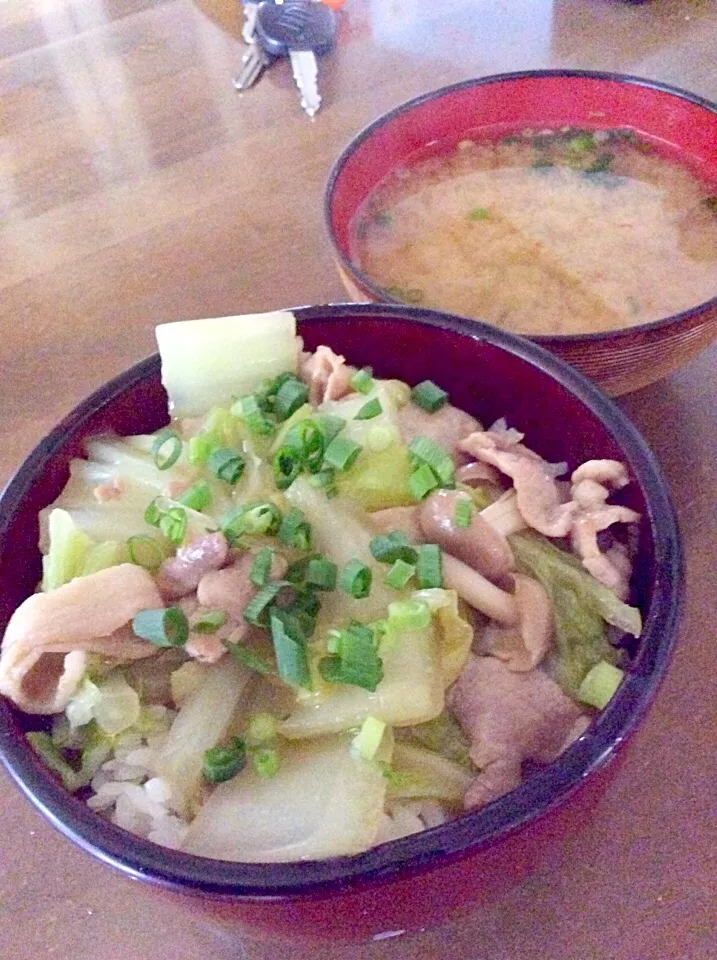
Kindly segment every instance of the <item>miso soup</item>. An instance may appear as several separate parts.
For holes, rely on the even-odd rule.
[[[602,331],[658,320],[705,302],[717,294],[717,188],[702,181],[682,165],[660,155],[653,146],[625,130],[589,132],[565,128],[557,132],[526,132],[497,141],[462,141],[448,154],[428,157],[388,175],[369,196],[352,226],[352,256],[367,277],[395,298],[484,320],[509,330],[530,335],[573,334]]]

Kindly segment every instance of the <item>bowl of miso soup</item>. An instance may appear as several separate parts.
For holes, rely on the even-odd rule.
[[[342,280],[353,299],[408,303],[465,316],[532,339],[571,363],[613,395],[621,395],[662,379],[702,350],[717,336],[717,106],[693,94],[640,78],[583,71],[533,71],[474,79],[425,94],[380,117],[352,139],[333,167],[326,191],[325,218]]]

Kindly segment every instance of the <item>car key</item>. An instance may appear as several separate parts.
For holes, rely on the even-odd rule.
[[[260,0],[242,0],[243,6],[244,22],[242,30],[242,38],[246,45],[252,45],[255,41],[255,28],[258,9]]]
[[[233,83],[234,88],[241,91],[247,90],[256,84],[268,66],[276,59],[267,53],[263,46],[257,42],[252,42],[243,58],[242,65],[238,75],[234,78]]]
[[[318,70],[316,56],[328,52],[333,46],[336,29],[335,14],[327,5],[310,0],[284,0],[283,4],[262,2],[257,12],[255,27],[256,44],[272,57],[288,56],[291,60],[293,75],[301,96],[301,104],[306,113],[312,118],[318,110],[321,102],[317,82]]]

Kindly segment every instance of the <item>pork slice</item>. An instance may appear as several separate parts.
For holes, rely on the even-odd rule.
[[[564,537],[569,533],[577,508],[574,502],[564,502],[556,477],[562,466],[549,463],[519,442],[510,431],[495,432],[474,432],[460,442],[460,449],[481,461],[490,464],[512,479],[516,493],[518,509],[527,524],[539,532],[551,537]]]
[[[336,354],[327,346],[319,346],[313,354],[309,353],[303,354],[300,363],[300,376],[309,388],[309,402],[316,407],[326,400],[337,400],[351,392],[350,380],[353,369],[347,366],[344,357]]]
[[[164,604],[151,574],[135,564],[122,564],[74,580],[50,592],[35,594],[23,602],[10,619],[0,652],[0,691],[28,713],[55,713],[63,710],[81,678],[88,653],[97,653],[120,660],[137,659],[155,654],[157,649],[132,633],[129,623],[141,610],[162,608]]]
[[[408,444],[418,436],[427,437],[443,448],[453,459],[457,466],[463,462],[460,452],[460,442],[471,434],[481,430],[480,423],[473,417],[448,403],[432,414],[413,403],[408,403],[398,410],[398,422],[403,441]]]
[[[225,610],[234,625],[244,625],[243,614],[247,606],[257,592],[257,588],[249,578],[254,557],[253,553],[244,553],[231,566],[204,574],[197,587],[197,600],[203,608]],[[269,576],[270,580],[280,579],[287,570],[287,562],[284,557],[274,554]]]
[[[565,747],[571,733],[579,729],[575,724],[583,713],[578,705],[566,696],[554,681],[539,669],[521,673],[513,672],[501,661],[491,656],[482,657],[471,655],[460,676],[448,693],[448,706],[469,739],[471,759],[480,770],[464,798],[465,807],[480,806],[504,794],[520,783],[520,764],[527,759],[543,762],[552,762]]]
[[[157,576],[157,584],[163,597],[168,600],[178,599],[194,592],[203,576],[210,571],[219,570],[226,563],[229,553],[228,543],[223,533],[217,532],[200,537],[189,544],[178,549],[176,555],[163,561]]]

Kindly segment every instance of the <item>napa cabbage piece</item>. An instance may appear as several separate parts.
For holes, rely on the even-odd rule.
[[[156,774],[167,781],[171,791],[170,805],[183,817],[189,816],[198,797],[202,781],[202,763],[204,752],[218,744],[224,737],[252,676],[250,671],[234,662],[231,658],[225,657],[215,665],[205,667],[203,681],[186,698],[172,724],[168,736],[157,757],[155,767]]]
[[[43,573],[42,590],[47,591],[53,590],[69,582],[82,573],[86,559],[93,544],[91,538],[77,527],[71,515],[63,509],[55,508],[49,512],[47,523],[48,552],[42,557]]]
[[[428,605],[433,614],[437,630],[439,654],[444,688],[447,689],[459,676],[468,659],[474,634],[472,625],[460,614],[458,595],[456,591],[439,588],[431,588],[414,592],[411,599],[424,602]]]
[[[391,760],[390,747],[382,746],[375,760],[363,760],[351,747],[352,736],[346,735],[280,744],[281,765],[272,779],[262,779],[248,766],[232,779],[218,786],[205,802],[192,823],[182,847],[185,852],[218,859],[245,862],[286,862],[355,854],[369,849],[375,842],[382,822],[387,783],[381,764]]]
[[[586,572],[576,558],[557,548],[546,539],[536,534],[519,534],[509,538],[519,569],[537,579],[544,587],[551,601],[554,617],[557,654],[555,660],[556,679],[566,693],[575,699],[581,683],[590,669],[602,660],[612,664],[617,663],[618,653],[608,640],[606,622],[636,637],[640,635],[642,626],[639,610],[624,603],[611,591]]]
[[[83,726],[94,720],[101,731],[108,736],[116,736],[136,724],[140,716],[141,708],[139,695],[127,682],[121,673],[117,672],[110,675],[100,683],[96,683],[86,676],[79,688],[69,701],[65,709],[65,714],[72,729]]]
[[[251,394],[264,379],[274,377],[285,371],[297,372],[300,347],[294,315],[288,311],[175,322],[156,326],[156,336],[162,363],[162,381],[168,395],[171,416],[182,418],[202,415],[215,405],[227,405],[233,397]]]
[[[473,778],[471,774],[465,767],[422,747],[401,742],[397,742],[394,747],[392,763],[386,769],[389,799],[409,799],[432,798],[454,807],[461,807],[465,793]]]
[[[280,726],[281,735],[291,739],[299,739],[344,731],[359,727],[370,715],[392,726],[403,726],[421,723],[438,715],[444,707],[444,692],[436,626],[432,619],[429,626],[421,630],[391,631],[381,642],[378,652],[383,662],[384,677],[373,692],[355,686],[316,683],[313,692],[302,692],[292,713]]]

